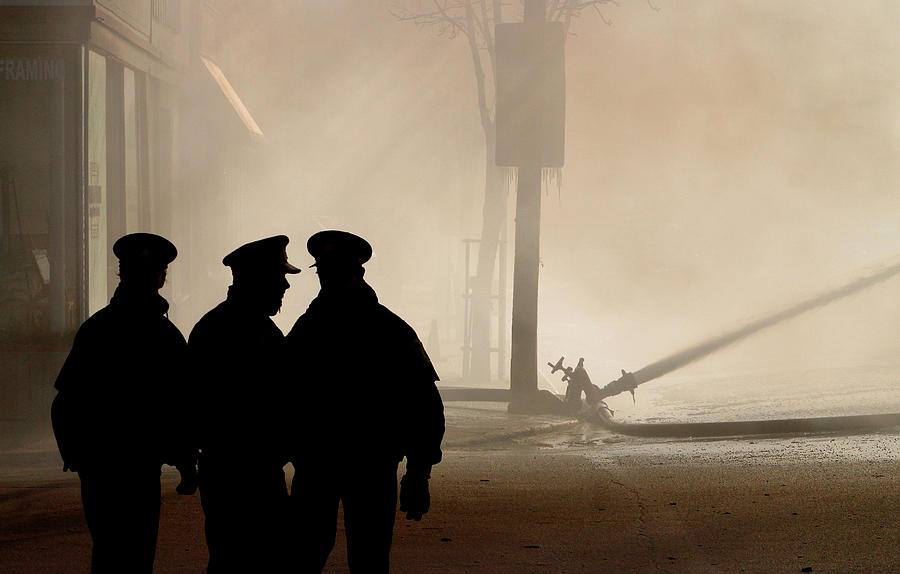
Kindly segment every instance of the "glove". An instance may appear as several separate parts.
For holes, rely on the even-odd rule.
[[[196,492],[198,485],[198,478],[196,469],[192,466],[179,466],[178,469],[181,479],[179,483],[176,487],[177,494],[182,495],[191,495]]]
[[[430,496],[428,484],[428,475],[424,474],[407,472],[400,481],[399,503],[401,512],[406,512],[406,519],[420,520],[424,514],[428,512],[430,505]]]

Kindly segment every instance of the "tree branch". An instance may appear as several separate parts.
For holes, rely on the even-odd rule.
[[[603,17],[602,13],[599,9],[600,5],[608,4],[619,5],[617,0],[555,0],[550,8],[548,15],[548,21],[563,21],[567,31],[569,26],[574,18],[580,15],[582,11],[588,8],[593,8]]]
[[[481,9],[481,13],[480,28],[481,28],[485,46],[489,53],[489,56],[492,50],[493,39],[490,19],[487,13],[487,4],[486,0],[482,0],[480,3]]]
[[[434,26],[438,28],[438,36],[447,36],[453,38],[460,34],[468,35],[471,32],[465,28],[460,22],[460,18],[451,14],[451,10],[460,6],[450,6],[448,2],[441,3],[437,0],[432,0],[435,10],[426,12],[410,12],[404,9],[396,8],[390,9],[390,14],[400,22],[412,22],[420,26]]]
[[[473,35],[469,35],[469,45],[472,56],[476,80],[478,103],[482,126],[487,135],[494,124],[487,101],[485,77],[479,49],[474,39]],[[474,12],[471,1],[467,0],[465,3],[465,15],[466,27],[470,29],[474,29]]]
[[[492,20],[495,25],[503,22],[502,15],[502,0],[492,0]],[[497,67],[496,56],[496,47],[495,38],[493,37],[491,42],[488,46],[488,50],[490,58],[491,72],[493,77],[496,78],[496,71]]]

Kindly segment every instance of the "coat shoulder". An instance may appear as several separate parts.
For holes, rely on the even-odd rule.
[[[219,304],[201,317],[191,330],[188,339],[188,344],[191,344],[222,328],[223,325],[227,323],[227,318],[223,308],[223,304]]]
[[[304,328],[309,327],[312,321],[311,316],[307,312],[301,314],[294,323],[288,334],[289,338],[293,334],[295,335],[304,329]]]
[[[187,342],[182,332],[171,320],[164,316],[164,328],[174,344],[183,347],[187,345]]]
[[[418,337],[414,329],[402,318],[382,304],[378,304],[376,308],[376,313],[380,323],[386,328],[390,329],[393,335],[418,340]]]

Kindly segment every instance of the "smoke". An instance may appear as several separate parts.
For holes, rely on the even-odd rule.
[[[567,118],[566,165],[543,197],[538,365],[562,355],[586,357],[591,372],[602,381],[628,364],[642,364],[751,316],[847,280],[847,272],[893,258],[900,250],[900,163],[900,98],[894,86],[900,74],[900,39],[894,29],[900,7],[891,1],[835,2],[754,0],[681,2],[661,0],[603,7],[603,19],[586,11],[573,24],[567,44]],[[383,300],[412,324],[423,340],[436,319],[446,362],[438,367],[445,380],[459,372],[465,270],[462,240],[478,236],[483,188],[483,149],[470,56],[463,38],[451,40],[391,17],[388,1],[270,2],[264,11],[249,1],[218,2],[225,20],[219,62],[269,139],[241,217],[245,241],[278,232],[292,237],[287,253],[299,266],[310,263],[303,246],[308,236],[324,226],[348,229],[366,236],[376,249],[366,274]],[[730,347],[687,369],[740,370],[788,365],[855,364],[896,361],[897,298],[886,283]],[[318,289],[313,272],[294,277],[277,322],[287,329]]]
[[[867,276],[808,300],[802,302],[753,322],[735,331],[711,339],[646,366],[633,373],[636,385],[647,382],[694,362],[760,331],[796,317],[807,312],[824,306],[888,279],[900,272],[900,263],[872,275]]]
[[[900,225],[894,215],[900,207],[898,153],[898,96],[887,86],[900,72],[896,37],[883,17],[897,8],[872,1],[861,5],[760,2],[662,2],[657,13],[627,4],[609,14],[613,24],[599,31],[580,18],[568,43],[567,157],[561,201],[544,202],[541,344],[545,357],[586,356],[593,372],[616,376],[621,366],[643,363],[767,309],[778,308],[847,279],[847,272],[893,258],[900,250]],[[894,295],[886,284],[728,349],[689,369],[727,371],[897,361],[892,324],[899,317]]]

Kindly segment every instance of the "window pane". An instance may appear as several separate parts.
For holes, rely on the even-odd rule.
[[[107,158],[106,133],[106,59],[101,55],[90,51],[88,74],[88,110],[87,114],[88,134],[88,283],[89,314],[92,314],[106,305],[108,301],[107,284],[108,267],[107,262],[107,226],[106,222],[107,210],[106,192]]]
[[[136,92],[135,75],[134,71],[126,67],[124,71],[124,132],[125,154],[125,201],[126,233],[132,233],[141,230],[140,215],[140,192],[138,168],[138,152],[137,137]]]
[[[0,77],[0,344],[15,344],[37,340],[48,332],[50,311],[48,301],[51,285],[50,266],[50,239],[51,193],[61,182],[54,180],[53,173],[63,159],[53,145],[53,130],[60,130],[53,108],[59,95],[57,82],[64,70],[62,61],[37,53],[1,58],[5,71]]]

